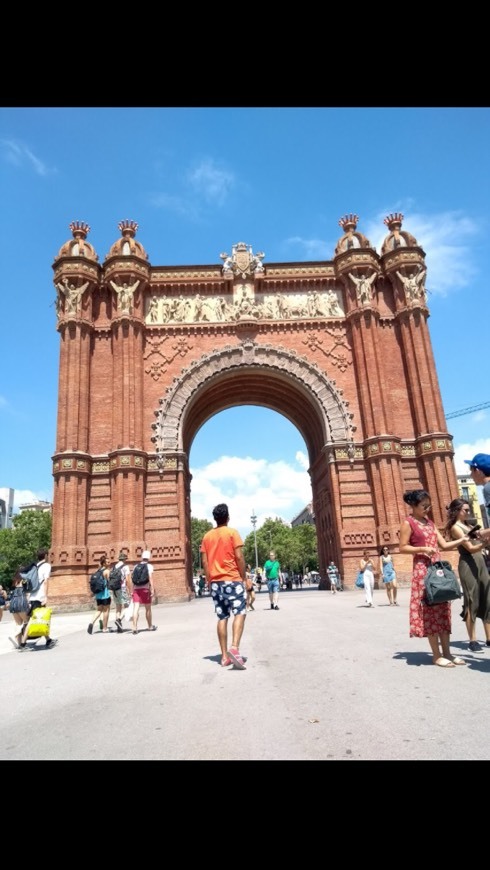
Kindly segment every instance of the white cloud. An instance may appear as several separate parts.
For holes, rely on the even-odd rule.
[[[318,239],[306,239],[300,236],[294,236],[286,239],[285,244],[288,248],[300,248],[303,252],[300,258],[304,257],[308,260],[329,260],[332,258],[334,249],[324,240]]]
[[[191,170],[187,173],[187,180],[196,193],[204,197],[207,202],[219,205],[223,205],[230,191],[234,184],[235,179],[233,173],[227,170],[218,168],[212,159],[206,158]]]
[[[18,512],[21,505],[35,503],[41,501],[45,501],[52,502],[52,493],[42,492],[35,492],[28,490],[20,490],[14,489],[14,512]]]
[[[424,215],[411,210],[412,203],[404,203],[383,211],[359,229],[366,235],[379,253],[388,231],[383,221],[388,214],[398,211],[407,216],[404,220],[402,229],[411,233],[426,253],[427,276],[426,289],[430,293],[446,296],[450,291],[470,285],[476,271],[472,266],[471,245],[463,243],[466,239],[473,244],[480,230],[478,223],[459,211],[449,211],[436,214]]]
[[[54,170],[49,170],[45,163],[36,156],[26,144],[14,140],[2,139],[0,143],[5,161],[17,167],[22,167],[27,164],[31,166],[38,175],[45,176]]]
[[[454,445],[455,455],[454,460],[457,474],[462,475],[469,475],[469,467],[465,462],[465,460],[471,460],[476,453],[485,453],[490,455],[490,438],[483,438],[471,443],[465,443]]]
[[[191,513],[193,517],[213,522],[212,510],[215,505],[221,502],[227,503],[230,511],[230,524],[237,528],[244,537],[252,531],[251,515],[256,514],[258,529],[268,517],[278,517],[287,523],[311,501],[311,491],[310,478],[306,471],[298,469],[284,461],[270,462],[260,459],[223,456],[204,467],[192,469],[191,500]]]
[[[164,209],[195,220],[199,217],[199,211],[196,205],[182,197],[163,193],[155,194],[150,197],[150,202],[154,207]]]

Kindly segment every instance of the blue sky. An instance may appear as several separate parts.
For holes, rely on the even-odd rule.
[[[265,254],[264,262],[330,260],[342,231],[337,222],[346,212],[359,214],[359,228],[378,250],[387,232],[382,219],[394,210],[404,213],[403,228],[414,235],[426,253],[429,324],[445,412],[449,413],[490,401],[488,378],[488,294],[490,213],[490,108],[235,108],[11,107],[0,109],[0,196],[1,266],[0,485],[16,489],[16,505],[35,499],[52,499],[51,457],[55,449],[59,339],[56,327],[52,263],[63,243],[71,237],[69,223],[83,220],[92,227],[88,237],[102,262],[119,235],[118,223],[126,218],[139,223],[137,238],[144,245],[152,265],[195,265],[221,263],[219,255],[241,240]],[[229,501],[232,524],[247,535],[253,508],[260,524],[268,515],[290,521],[310,499],[306,447],[300,434],[284,417],[264,408],[240,407],[217,414],[198,432],[191,450],[193,516],[212,519],[211,509],[219,501]],[[448,420],[448,431],[454,435],[457,473],[468,470],[462,461],[480,451],[490,453],[489,408]]]

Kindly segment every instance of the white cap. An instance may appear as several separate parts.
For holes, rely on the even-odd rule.
[[[151,556],[151,555],[150,551],[147,550],[143,550],[141,558],[144,560],[150,560]]]

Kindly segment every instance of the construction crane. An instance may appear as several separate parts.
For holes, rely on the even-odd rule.
[[[486,408],[490,407],[490,401],[473,406],[469,407],[453,412],[449,413],[445,415],[447,419],[458,417],[464,415]]]

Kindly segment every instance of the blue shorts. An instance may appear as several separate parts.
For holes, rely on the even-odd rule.
[[[227,619],[232,613],[234,617],[242,613],[246,614],[246,592],[245,587],[242,581],[218,582],[212,581],[210,589],[215,608],[215,612],[219,620]]]
[[[268,590],[270,593],[279,592],[280,588],[279,580],[277,579],[272,579],[267,581]]]

